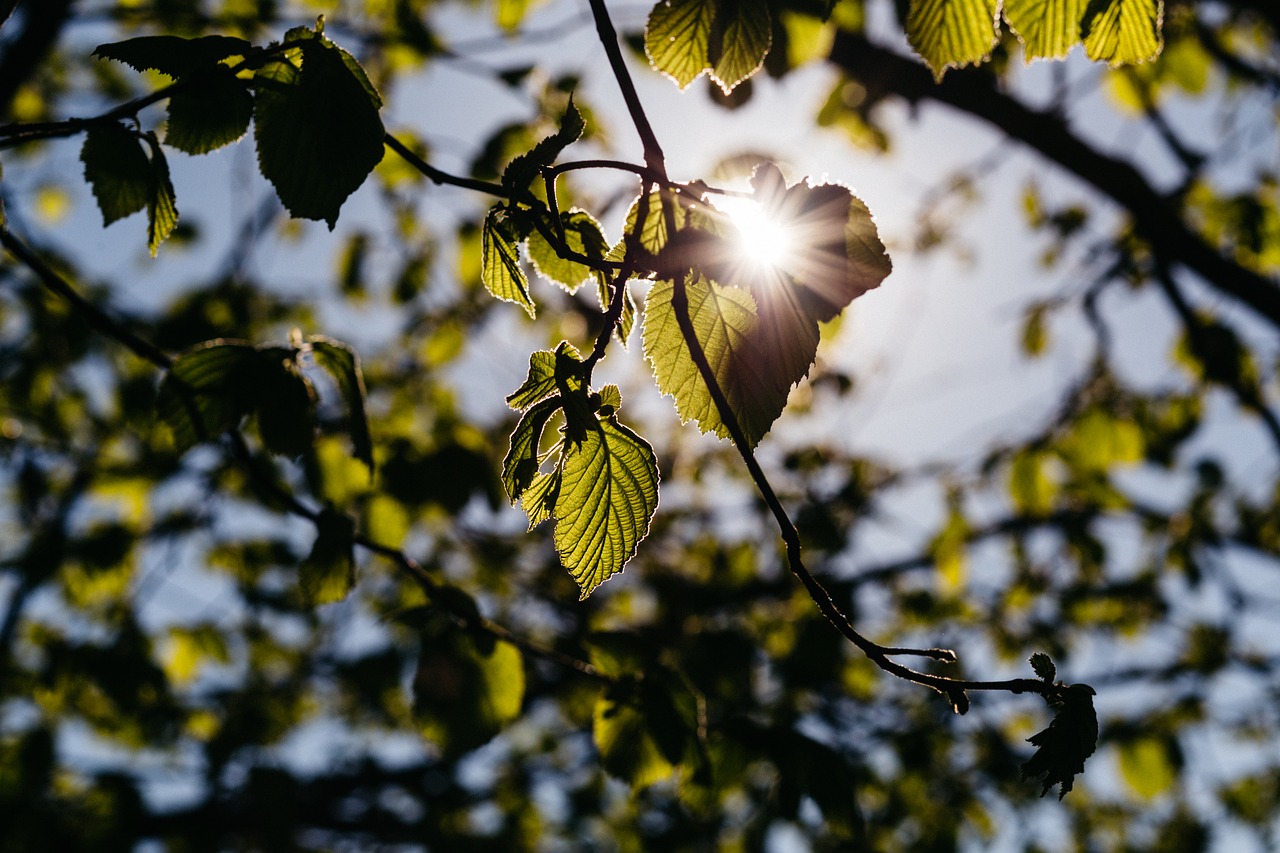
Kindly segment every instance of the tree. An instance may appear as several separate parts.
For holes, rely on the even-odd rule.
[[[171,848],[736,848],[987,849],[1240,849],[1277,843],[1275,602],[1265,589],[1280,550],[1277,390],[1276,13],[1264,2],[1112,2],[662,3],[614,31],[613,10],[495,4],[490,27],[446,3],[156,3],[0,3],[4,266],[0,270],[5,602],[0,617],[0,834],[6,849]],[[871,454],[841,434],[870,408],[871,368],[842,362],[849,302],[934,256],[973,241],[1007,256],[1045,247],[1017,335],[1031,370],[1060,355],[1051,401],[953,455]],[[676,179],[672,152],[704,126],[670,137],[652,99],[703,84],[705,122],[790,87],[822,107],[783,120],[847,134],[856,174],[894,167],[890,149],[936,131],[934,104],[969,118],[959,150],[972,164],[922,193],[920,221],[873,219],[891,201],[804,174],[753,151],[756,140],[700,140],[720,173]],[[736,200],[791,235],[790,250],[747,268]],[[591,58],[570,72],[540,40],[576,35]],[[1016,168],[1026,228],[995,228]],[[464,91],[445,72],[481,78]],[[1115,127],[1146,135],[1117,145]]]

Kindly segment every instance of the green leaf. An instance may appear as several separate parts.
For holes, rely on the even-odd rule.
[[[172,430],[177,451],[182,452],[200,442],[209,440],[237,426],[253,405],[251,392],[253,371],[257,361],[257,352],[250,344],[219,339],[199,345],[179,355],[161,382],[156,403],[158,419]]]
[[[937,79],[941,80],[948,68],[980,63],[986,59],[999,40],[997,25],[999,0],[912,0],[906,20],[907,37],[912,47],[929,65]]]
[[[593,269],[577,261],[561,258],[554,247],[536,230],[530,234],[526,244],[530,259],[536,271],[545,278],[562,286],[572,294],[587,280],[597,275]],[[603,260],[608,250],[608,243],[598,222],[587,212],[575,209],[563,215],[564,242],[569,250],[596,260]]]
[[[1004,0],[1004,14],[1010,28],[1017,36],[1023,45],[1025,61],[1029,63],[1037,58],[1055,59],[1065,57],[1073,46],[1081,41],[1081,23],[1088,0]]]
[[[506,32],[511,33],[518,29],[525,17],[529,8],[531,0],[496,0],[494,19],[496,24]]]
[[[227,70],[219,68],[213,73],[194,82],[191,86],[172,95],[168,103],[168,118],[165,135],[166,144],[190,154],[203,154],[239,140],[247,131],[253,114],[253,99],[244,83]]]
[[[1102,472],[1113,466],[1124,466],[1136,464],[1142,461],[1145,451],[1145,440],[1141,427],[1129,416],[1115,414],[1096,406],[1081,414],[1072,425],[1071,430],[1062,440],[1062,453],[1072,463],[1087,471]]]
[[[722,33],[719,56],[715,61],[711,76],[725,94],[730,93],[737,85],[751,76],[760,68],[771,47],[773,26],[767,2],[763,0],[739,0],[720,4],[717,27]]]
[[[536,351],[530,355],[530,366],[526,380],[517,390],[507,397],[506,401],[511,408],[522,411],[548,395],[556,392],[556,353],[551,351]],[[562,343],[562,347],[569,346]]]
[[[1160,55],[1163,45],[1162,27],[1164,7],[1164,0],[1090,0],[1082,24],[1083,40],[1087,56],[1093,61],[1105,61],[1112,66],[1143,63],[1155,59]]]
[[[1045,303],[1041,302],[1035,304],[1028,309],[1024,317],[1021,342],[1024,353],[1033,358],[1043,355],[1048,345],[1049,339],[1046,323],[1048,310],[1050,306]]]
[[[585,129],[585,123],[571,96],[557,132],[537,143],[532,150],[513,159],[503,172],[502,182],[505,187],[518,191],[524,191],[538,175],[541,168],[552,164],[566,147],[580,138]]]
[[[1052,509],[1057,493],[1057,486],[1047,473],[1046,468],[1050,458],[1046,453],[1024,448],[1015,455],[1010,466],[1009,477],[1009,492],[1013,506],[1022,515],[1045,515]]]
[[[318,336],[307,339],[316,364],[330,374],[338,385],[348,411],[348,429],[352,443],[353,456],[363,462],[372,474],[374,470],[373,447],[366,407],[366,390],[358,356],[352,348],[343,342]]]
[[[536,315],[536,309],[530,295],[528,281],[519,261],[518,246],[520,239],[510,215],[502,206],[494,206],[485,218],[482,234],[482,280],[487,290],[497,298],[521,305],[532,319]]]
[[[521,504],[529,519],[529,530],[554,517],[555,505],[560,490],[561,480],[559,469],[553,472],[536,474],[526,488],[521,498]]]
[[[266,448],[272,452],[292,458],[301,455],[313,445],[315,432],[315,394],[311,383],[298,369],[295,350],[282,347],[265,347],[256,350],[257,360],[253,374],[255,401],[254,405],[260,435]]]
[[[254,84],[258,91],[254,109],[259,165],[263,175],[272,183],[285,207],[294,217],[323,220],[333,229],[343,201],[361,185],[383,156],[384,129],[378,113],[382,102],[354,58],[322,35],[296,29],[288,34],[298,40],[296,50],[276,55],[255,73]]]
[[[593,714],[593,736],[605,770],[638,790],[668,778],[685,762],[698,756],[697,700],[678,678],[663,670],[648,670],[642,682],[623,682],[609,686],[596,703]]]
[[[1047,682],[1053,682],[1056,677],[1056,668],[1052,660],[1047,654],[1041,653],[1035,653],[1030,656],[1029,662],[1037,676]]]
[[[1154,737],[1139,737],[1119,743],[1118,759],[1121,775],[1129,789],[1141,800],[1151,800],[1171,789],[1177,781],[1177,769],[1171,757],[1169,744],[1165,739]]]
[[[874,220],[865,204],[847,188],[838,184],[810,184],[803,180],[784,190],[781,176],[773,164],[765,164],[753,175],[753,186],[767,214],[794,243],[792,250],[779,262],[780,272],[801,288],[798,303],[816,322],[826,322],[834,318],[854,299],[879,285],[892,272],[892,263],[879,236]],[[752,288],[758,298],[761,287],[770,283],[766,280]]]
[[[299,567],[299,582],[304,596],[311,607],[343,601],[355,584],[355,569],[353,547],[355,528],[354,519],[330,507],[322,510],[317,521],[317,537],[309,555]]]
[[[787,188],[777,167],[766,163],[753,177],[756,198],[766,215],[795,244],[775,268],[765,270],[741,265],[732,227],[722,216],[696,208],[674,208],[685,214],[676,234],[668,239],[665,228],[649,236],[647,220],[641,237],[660,249],[653,263],[663,281],[652,287],[647,300],[644,345],[660,389],[674,397],[682,420],[697,420],[701,429],[725,437],[730,435],[682,333],[676,301],[684,288],[693,334],[750,445],[757,444],[783,410],[791,388],[806,376],[816,356],[820,323],[834,319],[852,299],[877,286],[892,268],[868,209],[844,186],[802,182]],[[678,288],[670,277],[691,266],[700,270]],[[650,216],[661,215],[652,199]],[[634,216],[627,227],[636,228]]]
[[[456,756],[482,744],[520,715],[525,691],[525,676],[522,654],[513,644],[459,631],[449,622],[424,633],[413,688],[416,712],[425,737],[439,744],[447,756]]]
[[[768,4],[762,0],[740,0],[730,3],[718,3],[713,0],[660,0],[650,12],[645,33],[645,50],[653,67],[669,77],[682,89],[702,74],[708,72],[726,95],[758,70],[771,47],[773,26]]]
[[[759,322],[755,303],[748,291],[691,277],[684,285],[693,333],[740,427],[754,446],[785,407],[786,395],[765,379],[761,355],[751,341]],[[729,438],[730,432],[719,413],[680,330],[675,303],[676,283],[662,280],[652,287],[646,299],[643,341],[645,353],[652,365],[659,390],[673,397],[682,422],[696,421],[702,431]]]
[[[146,208],[152,197],[152,167],[137,136],[119,124],[111,123],[103,125],[95,125],[88,130],[81,152],[85,179],[89,183],[103,216],[105,226]]]
[[[151,256],[155,258],[159,246],[172,232],[178,221],[175,193],[171,182],[166,159],[154,133],[146,133],[146,139],[151,150],[151,185],[147,202],[148,224],[148,246]]]
[[[1045,695],[1046,702],[1055,709],[1055,717],[1047,728],[1027,740],[1038,748],[1036,753],[1022,765],[1021,774],[1024,779],[1035,779],[1043,784],[1042,797],[1055,784],[1060,785],[1059,800],[1072,789],[1074,777],[1083,771],[1084,762],[1096,749],[1098,734],[1098,720],[1093,704],[1094,690],[1086,684],[1064,686]]]
[[[121,62],[139,71],[154,70],[173,78],[185,77],[195,72],[215,66],[227,57],[248,55],[254,49],[252,44],[240,38],[216,35],[189,39],[171,35],[139,37],[121,42],[99,45],[93,52],[94,56]]]
[[[610,418],[598,421],[579,444],[568,440],[563,448],[558,470],[559,488],[555,503],[555,543],[561,559],[580,587],[583,600],[603,582],[621,571],[646,535],[657,505],[659,476],[656,459],[648,442]]]
[[[543,432],[550,417],[564,405],[559,395],[539,401],[523,414],[511,436],[509,452],[504,460],[502,478],[512,505],[519,500],[537,476],[540,464],[539,448]]]
[[[683,89],[710,67],[710,39],[716,8],[715,0],[659,0],[650,13],[645,32],[645,49],[652,66],[675,81],[678,86]]]

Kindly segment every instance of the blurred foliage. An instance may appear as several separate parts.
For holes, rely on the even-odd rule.
[[[566,337],[587,353],[602,317],[581,272],[536,248],[533,270],[561,279],[535,326],[491,298],[496,261],[515,287],[531,268],[501,253],[475,199],[455,204],[372,142],[386,119],[418,157],[459,147],[473,179],[525,185],[567,145],[566,115],[579,115],[584,149],[607,154],[613,129],[581,80],[485,53],[477,11],[502,46],[532,43],[563,8],[418,0],[134,0],[112,3],[19,0],[0,30],[1,224],[30,240],[49,267],[177,360],[166,381],[6,253],[0,274],[0,850],[175,849],[759,850],[790,830],[812,850],[1274,850],[1280,843],[1280,652],[1274,641],[1280,545],[1276,168],[1279,14],[1267,0],[1006,4],[1004,21],[988,14],[969,55],[936,54],[937,71],[991,55],[982,68],[933,73],[867,35],[868,11],[910,28],[947,2],[667,3],[656,11],[665,27],[681,11],[706,24],[691,35],[696,63],[681,65],[632,19],[622,33],[683,84],[709,72],[727,109],[806,63],[828,63],[811,121],[842,133],[870,159],[913,131],[894,108],[936,100],[986,123],[1037,159],[1021,198],[984,200],[1022,213],[1057,292],[1027,297],[1016,341],[1037,366],[1083,351],[1048,410],[952,464],[854,456],[835,440],[788,441],[780,420],[769,475],[797,523],[809,562],[861,629],[885,643],[955,644],[964,665],[926,664],[950,675],[1025,674],[1032,651],[1040,678],[1090,682],[1098,691],[1096,720],[1064,684],[1055,721],[1035,697],[979,694],[963,719],[931,692],[884,676],[829,626],[782,567],[769,519],[729,445],[649,431],[663,478],[662,503],[622,585],[582,603],[548,526],[530,533],[502,495],[515,412],[475,411],[471,386],[502,401],[475,353],[510,343],[513,372]],[[252,122],[265,173],[293,212],[336,224],[335,235],[291,227],[265,181],[219,210],[178,182],[179,224],[163,144],[214,162]],[[353,107],[376,90],[392,105],[438,69],[478,72],[519,109],[459,143],[446,116]],[[132,262],[83,256],[72,229],[145,211],[164,286],[140,295]],[[326,152],[303,148],[247,113],[242,80],[261,75],[282,113],[327,109],[312,75],[342,88]],[[1077,42],[1102,59],[1147,59],[1154,47],[1108,30],[1143,24],[1150,6],[1164,12],[1160,58],[1128,68],[1057,66],[1085,83],[1032,88],[1015,56],[1056,55]],[[11,127],[100,112],[190,77],[165,111],[63,147]],[[819,353],[803,417],[836,425],[860,404],[859,377],[839,373]],[[1175,327],[1157,381],[1130,371],[1133,314]],[[190,54],[158,41],[117,57],[149,75],[89,55],[95,44],[141,36],[223,37]],[[329,28],[263,65],[239,67],[245,45],[278,42],[323,14]],[[625,203],[587,182],[561,181],[560,204],[625,216]],[[1157,162],[1087,126],[1110,109],[1160,149]],[[1037,4],[1090,18],[1087,33],[1020,17]],[[591,218],[572,220],[584,254],[604,255],[608,230]],[[889,529],[906,540],[898,558],[874,563],[863,543]],[[931,213],[914,245],[949,246],[946,216]],[[225,389],[224,411],[175,387],[176,380]],[[263,245],[286,247],[300,272],[254,262]],[[1073,766],[1096,725],[1099,756],[1077,777]],[[914,535],[894,525],[908,492],[920,519]],[[359,151],[349,170],[316,168],[351,145]],[[1186,133],[1173,106],[1216,119]],[[199,435],[190,405],[229,434]],[[360,356],[324,332],[361,332]],[[590,414],[607,422],[616,404],[601,392]],[[374,175],[337,218],[337,209],[378,159]],[[1038,796],[1055,782],[1073,792],[1061,802]],[[1080,181],[1064,192],[1053,166]],[[1076,113],[1094,88],[1106,99]]]

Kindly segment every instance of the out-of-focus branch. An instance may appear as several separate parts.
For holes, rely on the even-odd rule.
[[[1185,222],[1174,207],[1131,163],[1099,152],[1073,132],[1061,115],[1033,108],[997,87],[994,78],[983,70],[950,74],[939,84],[922,64],[872,41],[860,33],[838,32],[829,56],[830,62],[866,87],[871,97],[897,96],[912,104],[931,101],[950,106],[986,123],[1037,152],[1112,200],[1131,216],[1135,233],[1158,255],[1197,274],[1209,287],[1247,306],[1280,330],[1280,284],[1227,258]]]

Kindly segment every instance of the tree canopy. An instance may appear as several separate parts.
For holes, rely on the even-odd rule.
[[[1280,11],[1266,0],[662,0],[650,9],[611,3],[417,0],[0,0],[0,848],[7,850],[572,850],[1266,850],[1280,844],[1280,598],[1280,206]]]

